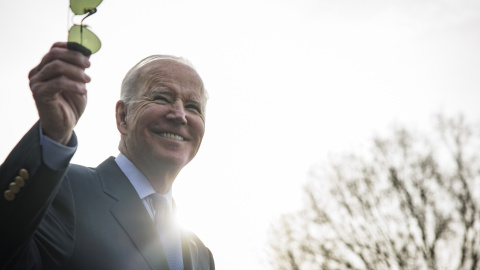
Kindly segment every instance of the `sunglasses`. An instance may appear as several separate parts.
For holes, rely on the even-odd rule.
[[[75,15],[81,15],[88,14],[82,19],[80,24],[76,24],[71,27],[69,31],[68,37],[68,41],[67,45],[70,50],[78,51],[87,56],[97,52],[101,48],[101,43],[98,37],[83,24],[83,20],[97,12],[97,6],[104,0],[70,0],[70,7]]]

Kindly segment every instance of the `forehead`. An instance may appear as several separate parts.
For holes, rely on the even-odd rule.
[[[185,94],[202,96],[204,89],[203,82],[197,72],[191,67],[187,65],[171,59],[159,59],[148,63],[139,68],[139,83],[145,95],[145,91],[150,92],[158,88],[166,88],[166,90],[173,90],[181,92]]]

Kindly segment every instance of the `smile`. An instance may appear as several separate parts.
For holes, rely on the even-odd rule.
[[[161,133],[156,133],[159,135],[163,137],[175,140],[183,141],[184,139],[184,138],[178,135],[177,135],[170,133],[163,132]]]

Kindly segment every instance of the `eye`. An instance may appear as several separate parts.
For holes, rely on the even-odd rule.
[[[190,105],[186,105],[185,108],[189,110],[193,111],[197,113],[200,113],[201,111],[199,107],[199,106],[192,104],[188,104]]]
[[[163,96],[154,96],[153,99],[153,101],[158,101],[160,102],[167,103],[169,102],[168,98],[167,98]]]

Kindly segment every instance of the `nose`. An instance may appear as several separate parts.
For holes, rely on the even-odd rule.
[[[186,114],[183,105],[184,104],[180,101],[173,103],[169,111],[166,116],[167,120],[171,120],[177,122],[175,123],[181,124],[183,125],[187,123]]]

